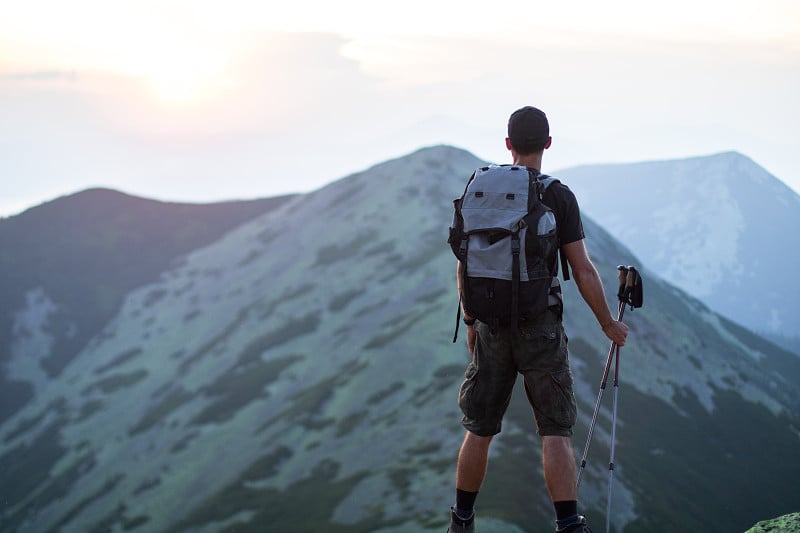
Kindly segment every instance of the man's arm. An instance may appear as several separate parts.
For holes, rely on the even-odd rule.
[[[624,346],[628,331],[627,326],[613,317],[607,303],[601,279],[588,254],[583,240],[578,240],[562,247],[571,268],[573,277],[583,298],[591,309],[607,337],[620,346]]]

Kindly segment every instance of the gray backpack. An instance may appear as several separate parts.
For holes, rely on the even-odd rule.
[[[454,201],[455,212],[448,241],[454,253],[461,263],[462,291],[459,312],[462,304],[469,315],[493,326],[506,325],[518,326],[521,321],[533,319],[552,305],[561,305],[560,285],[557,278],[559,241],[555,213],[541,201],[544,192],[556,179],[517,165],[492,165],[478,168],[470,178],[463,195]],[[564,279],[570,278],[562,255]],[[457,317],[455,340],[457,336],[459,315]]]

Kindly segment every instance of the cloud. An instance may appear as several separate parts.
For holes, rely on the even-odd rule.
[[[265,196],[292,191],[307,191],[370,165],[434,143],[453,143],[491,161],[505,161],[504,122],[510,111],[524,104],[539,105],[550,115],[555,144],[546,158],[550,169],[584,163],[681,157],[734,149],[747,154],[783,179],[796,174],[797,160],[789,143],[800,114],[793,95],[800,89],[800,75],[796,70],[797,48],[785,43],[673,42],[650,38],[576,32],[536,32],[495,39],[482,36],[352,37],[331,34],[254,31],[220,37],[216,68],[191,77],[191,65],[202,62],[203,47],[183,65],[181,53],[164,53],[158,68],[139,70],[190,83],[195,96],[184,101],[160,98],[158,79],[93,70],[6,69],[0,84],[0,176],[0,200],[6,204],[39,201],[89,186],[102,185],[157,198],[194,201]]]
[[[396,112],[380,97],[379,81],[361,71],[357,63],[338,54],[345,40],[334,35],[260,32],[242,36],[242,53],[225,67],[226,84],[214,99],[183,106],[160,101],[152,91],[147,79],[95,71],[79,71],[71,84],[0,84],[0,143],[4,156],[0,164],[1,214],[13,213],[27,197],[28,205],[90,186],[105,186],[159,198],[204,201],[224,198],[268,196],[287,191],[309,190],[376,161],[361,149],[361,142],[374,136],[370,128],[392,129],[391,115]]]
[[[37,71],[14,72],[0,73],[0,82],[61,82],[65,81],[69,82],[73,82],[77,81],[77,74],[75,71],[47,70],[35,70]]]

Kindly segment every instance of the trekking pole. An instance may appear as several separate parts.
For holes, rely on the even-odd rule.
[[[616,347],[615,368],[614,381],[613,385],[614,391],[612,420],[611,441],[610,449],[609,470],[608,496],[607,501],[606,526],[606,533],[610,533],[611,507],[612,498],[613,474],[614,469],[616,425],[619,385],[619,346]]]
[[[614,381],[614,390],[609,468],[609,476],[607,506],[606,521],[606,533],[610,533],[613,475],[615,464],[615,443],[618,400],[619,384],[619,367],[620,361],[619,352],[620,348],[617,344],[616,351]],[[625,270],[625,280],[624,289],[620,289],[620,303],[624,309],[626,303],[630,304],[632,308],[641,306],[642,301],[641,284],[641,279],[635,268],[628,266]],[[622,280],[622,270],[620,270],[620,280]]]
[[[612,341],[605,365],[600,387],[588,433],[586,442],[577,477],[576,486],[579,489],[581,481],[592,439],[600,407],[606,386],[612,360],[615,349],[618,351],[618,347],[616,343]],[[623,318],[626,303],[622,298],[623,293],[627,276],[627,267],[618,266],[618,276],[620,284],[620,288],[618,292],[620,299],[617,319],[619,322]]]

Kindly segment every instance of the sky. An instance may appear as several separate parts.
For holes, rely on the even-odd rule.
[[[680,158],[739,150],[800,193],[800,3],[794,0],[649,2],[640,0],[496,1],[407,0],[401,3],[359,0],[318,1],[102,0],[0,0],[0,217],[9,216],[46,201],[92,187],[106,187],[158,200],[198,202],[256,198],[313,190],[349,174],[433,144],[458,146],[489,162],[509,162],[504,140],[508,114],[526,104],[542,108],[550,119],[553,144],[544,159],[544,172],[585,164]]]

